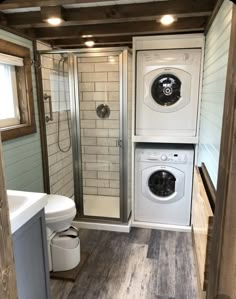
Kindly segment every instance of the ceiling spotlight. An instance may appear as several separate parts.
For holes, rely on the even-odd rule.
[[[62,23],[62,19],[60,18],[54,17],[50,17],[52,18],[48,18],[47,21],[50,25],[55,26],[57,26],[61,24]]]
[[[169,25],[173,23],[176,19],[171,15],[164,15],[160,20],[161,24],[168,26]]]
[[[44,6],[40,8],[41,12],[41,16],[42,20],[48,23],[53,26],[57,26],[61,24],[64,20],[65,22],[65,11],[63,7],[59,6],[52,6],[46,7],[48,6]]]
[[[92,35],[82,35],[82,38],[92,38],[94,36]]]
[[[85,40],[85,45],[88,47],[93,47],[95,44],[96,43],[92,40],[87,40],[86,42]]]

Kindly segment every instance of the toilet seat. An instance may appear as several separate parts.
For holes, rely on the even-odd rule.
[[[45,208],[46,219],[49,219],[64,216],[69,214],[73,214],[75,211],[75,204],[73,200],[67,197],[59,195],[55,195],[51,194],[46,196],[48,202]]]
[[[75,204],[73,200],[67,197],[59,195],[47,195],[47,199],[48,203],[45,207],[45,217],[47,226],[53,231],[59,232],[68,229],[70,226],[72,221],[76,214],[76,209]]]

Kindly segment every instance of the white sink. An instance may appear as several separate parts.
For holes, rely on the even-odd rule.
[[[47,203],[46,194],[44,193],[39,193],[19,191],[7,190],[9,208],[10,218],[11,230],[12,234],[16,231],[34,216],[42,209],[44,208]]]

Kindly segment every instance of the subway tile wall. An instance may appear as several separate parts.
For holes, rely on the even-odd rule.
[[[87,195],[112,196],[119,197],[120,191],[120,180],[119,147],[117,147],[117,141],[120,135],[120,102],[119,63],[119,56],[104,56],[102,57],[79,57],[78,62],[80,97],[81,138],[83,175],[83,193]],[[109,118],[103,119],[99,118],[96,113],[96,108],[101,104],[107,104],[110,108],[111,112]]]
[[[49,170],[50,190],[52,194],[58,194],[73,198],[74,194],[73,173],[73,165],[72,148],[70,147],[71,141],[71,120],[69,96],[68,71],[67,59],[64,63],[64,75],[63,72],[63,67],[61,57],[61,55],[53,54],[46,54],[41,57],[42,69],[43,89],[44,93],[51,96],[52,102],[53,120],[46,123],[47,142],[48,156]],[[49,116],[49,100],[44,100],[45,116]],[[58,142],[63,151],[69,149],[66,153],[59,150]],[[60,135],[59,132],[59,127],[60,129]]]

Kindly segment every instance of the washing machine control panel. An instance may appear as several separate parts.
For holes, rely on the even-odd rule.
[[[187,162],[187,158],[186,154],[182,153],[168,152],[169,153],[163,152],[157,152],[159,153],[153,152],[147,152],[143,151],[145,152],[140,152],[137,158],[138,158],[139,161],[162,162],[181,163],[185,163]]]

